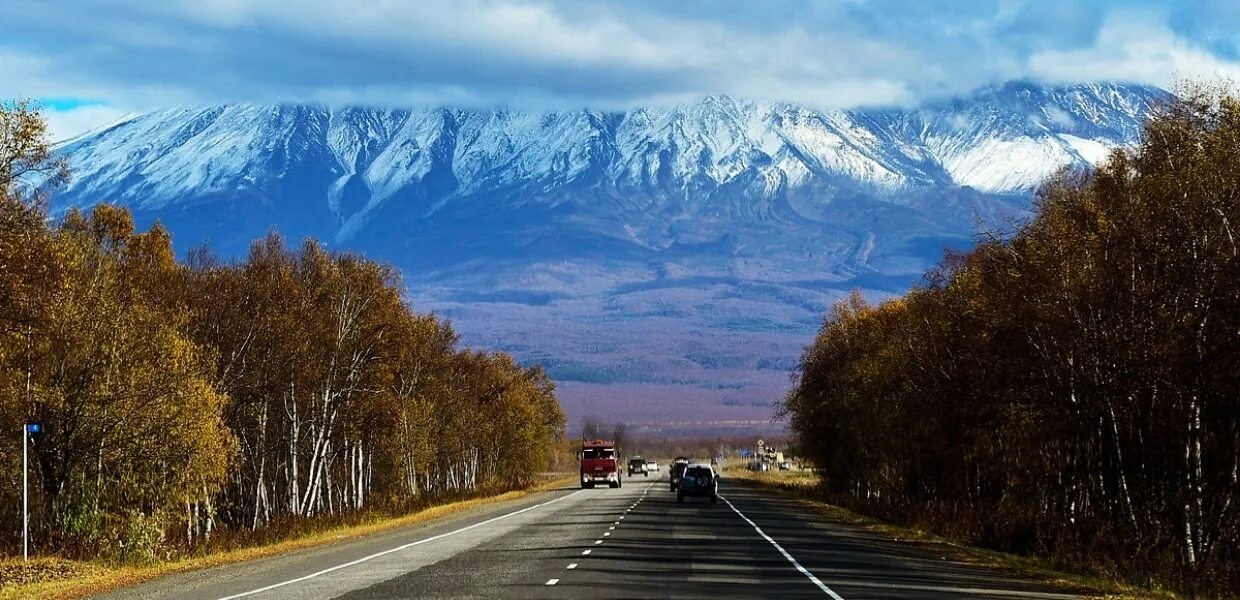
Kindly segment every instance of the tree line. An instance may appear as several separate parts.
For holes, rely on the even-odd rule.
[[[1191,85],[1149,119],[1138,147],[1114,151],[1096,170],[1060,172],[1037,193],[1034,216],[1007,235],[982,241],[970,252],[950,256],[905,296],[871,305],[856,294],[835,306],[801,360],[798,378],[784,405],[802,448],[821,468],[823,488],[834,500],[865,512],[933,528],[937,531],[1006,550],[1048,556],[1059,563],[1204,594],[1230,594],[1240,588],[1240,233],[1240,99],[1226,86]]]
[[[404,301],[401,278],[394,268],[354,254],[330,252],[313,240],[292,249],[275,233],[255,242],[244,259],[225,261],[202,249],[179,261],[162,226],[138,232],[128,210],[105,204],[51,218],[46,195],[69,175],[47,142],[43,120],[30,104],[10,103],[0,107],[0,412],[1,434],[0,537],[7,550],[20,547],[21,423],[40,422],[44,431],[32,440],[32,540],[37,551],[140,560],[194,549],[220,535],[283,528],[310,518],[329,519],[376,510],[399,511],[476,493],[528,485],[546,465],[563,434],[565,420],[546,372],[522,366],[505,354],[461,350],[451,325],[432,315],[415,313]]]

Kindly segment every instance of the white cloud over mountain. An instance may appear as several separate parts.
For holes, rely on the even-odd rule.
[[[694,0],[680,2],[581,0],[420,0],[416,2],[229,0],[48,2],[12,0],[5,7],[6,35],[0,41],[0,97],[76,97],[105,102],[116,113],[186,102],[284,101],[395,105],[505,106],[533,110],[591,107],[603,109],[683,102],[716,93],[796,102],[823,109],[881,105],[908,105],[1022,77],[1061,83],[1122,80],[1166,86],[1177,78],[1231,76],[1240,71],[1240,13],[1228,2],[1097,2],[1001,0],[976,2],[870,0],[853,2]],[[65,129],[108,117],[97,110],[57,118]]]

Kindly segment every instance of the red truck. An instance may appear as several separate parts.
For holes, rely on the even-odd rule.
[[[607,483],[610,488],[619,488],[622,484],[621,474],[618,466],[614,442],[602,440],[583,441],[581,450],[579,454],[580,464],[580,477],[582,489],[593,488],[596,483]]]

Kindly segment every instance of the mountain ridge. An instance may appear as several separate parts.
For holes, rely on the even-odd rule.
[[[155,121],[143,134],[183,122],[161,140],[166,149],[201,148],[194,140],[206,136],[209,150],[224,141],[245,142],[258,149],[238,125],[256,125],[251,134],[283,133],[290,150],[329,151],[330,165],[339,176],[364,175],[373,195],[383,198],[400,191],[390,185],[410,182],[392,178],[400,174],[422,177],[433,174],[439,160],[452,158],[453,194],[466,195],[497,179],[589,176],[589,167],[602,168],[614,183],[651,184],[661,167],[671,167],[682,186],[695,176],[706,176],[716,185],[727,183],[757,159],[781,163],[792,187],[808,176],[846,175],[885,187],[924,184],[969,184],[949,168],[954,136],[932,135],[952,129],[941,122],[976,116],[978,105],[989,111],[984,133],[1014,135],[1063,134],[1085,125],[1088,136],[1112,141],[1133,139],[1140,131],[1131,124],[1168,93],[1155,87],[1114,84],[1037,88],[1025,83],[985,88],[969,99],[957,98],[910,109],[819,111],[793,104],[710,96],[691,104],[617,112],[586,109],[538,113],[504,110],[370,108],[291,104],[230,104],[201,107],[174,107],[133,116],[110,127],[63,143],[60,148],[71,160],[118,137],[125,144],[124,129]],[[122,161],[93,153],[96,165],[110,167],[110,173],[159,167],[170,155],[148,156],[130,151]],[[1030,182],[984,182],[978,189],[1000,193],[1027,190]],[[1035,96],[1046,117],[1042,122],[1012,123],[1011,115],[1038,117],[1027,101]],[[1098,108],[1123,110],[1125,119],[1111,118],[1100,128]],[[670,165],[651,158],[650,150],[675,151]],[[92,169],[78,175],[89,187],[103,172]],[[179,190],[192,196],[205,181],[195,179]],[[340,179],[329,192],[337,201],[345,191]],[[1006,103],[1007,115],[996,110],[998,103]]]
[[[309,237],[390,261],[404,271],[411,300],[456,319],[467,343],[506,349],[523,359],[547,363],[556,377],[583,386],[641,384],[640,390],[693,388],[685,397],[718,399],[710,408],[751,420],[754,403],[780,395],[795,357],[833,301],[855,287],[876,298],[902,291],[938,260],[944,247],[968,248],[978,227],[1019,221],[1036,186],[1060,167],[1090,168],[1112,148],[1136,143],[1146,117],[1171,95],[1159,88],[1121,84],[1051,86],[1011,82],[915,107],[822,111],[790,103],[712,96],[677,106],[616,111],[578,110],[540,112],[446,108],[417,109],[244,104],[168,108],[140,115],[58,146],[75,178],[52,199],[55,211],[105,200],[132,208],[140,225],[162,220],[180,250],[203,243],[232,258],[273,226],[293,240]],[[615,396],[591,387],[576,414],[591,411],[587,396]]]

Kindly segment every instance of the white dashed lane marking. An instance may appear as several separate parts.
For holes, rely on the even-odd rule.
[[[611,531],[615,530],[625,517],[622,513],[609,529],[608,532],[604,532],[602,536],[607,537],[611,536]],[[634,509],[644,498],[650,487],[648,486],[646,490],[641,495],[638,500],[623,512],[627,513]],[[557,578],[548,580],[545,585],[550,586],[554,586],[561,580]],[[570,563],[565,570],[575,570],[579,565],[579,563]],[[592,549],[587,549],[582,551],[581,556],[588,556],[592,554]],[[594,540],[594,545],[601,545],[604,539]]]
[[[258,594],[275,589],[302,582],[357,565],[404,550],[439,540],[472,530],[486,527],[500,521],[554,504],[581,493],[581,489],[568,494],[518,510],[484,520],[458,529],[408,543],[318,571],[307,575],[224,597],[219,600],[232,600]]]

